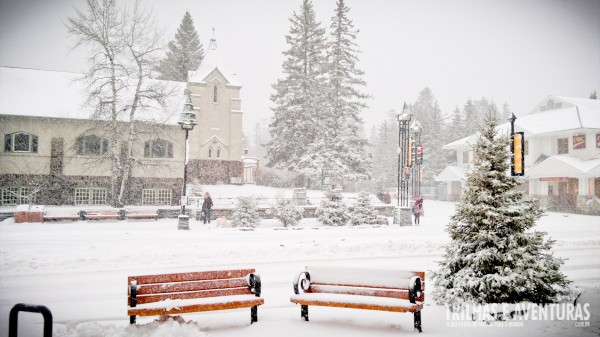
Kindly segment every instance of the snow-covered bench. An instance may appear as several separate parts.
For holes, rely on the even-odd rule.
[[[241,269],[239,270],[227,270],[192,272],[171,274],[132,276],[128,277],[128,314],[130,318],[130,324],[135,324],[137,316],[176,315],[185,313],[243,308],[251,308],[251,323],[258,321],[258,305],[264,304],[264,299],[260,297],[261,293],[261,279],[254,269]]]
[[[43,219],[45,222],[48,221],[61,221],[68,220],[73,221],[80,220],[81,218],[81,213],[82,212],[73,210],[67,211],[57,210],[53,210],[51,211],[46,211],[44,215],[43,214]]]
[[[295,294],[290,298],[291,302],[301,305],[301,317],[308,321],[308,306],[323,306],[401,312],[414,312],[414,328],[421,332],[421,312],[424,300],[424,272],[418,272],[389,269],[368,269],[337,267],[320,267],[306,267],[305,271],[301,272],[293,285]]]
[[[120,210],[118,209],[89,209],[85,211],[85,215],[84,215],[86,220],[91,220],[114,219],[121,219]]]
[[[126,209],[125,213],[125,217],[128,219],[153,219],[157,220],[158,218],[158,213],[156,210],[144,209]]]

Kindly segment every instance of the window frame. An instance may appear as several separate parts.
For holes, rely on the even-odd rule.
[[[169,141],[159,138],[149,140],[144,143],[144,158],[157,158],[162,159],[169,158],[173,158],[173,143]],[[165,152],[162,154],[160,153],[160,149]]]
[[[79,156],[91,156],[102,157],[108,155],[109,144],[108,139],[95,135],[83,135],[76,138],[75,143],[75,154]],[[98,152],[96,154],[96,148],[98,148]]]
[[[15,153],[38,153],[39,145],[39,137],[33,134],[22,131],[17,132],[5,134],[4,139],[4,152]],[[24,141],[22,140],[17,143],[17,136],[26,136],[28,140]],[[17,144],[21,146],[25,145],[27,149],[16,149]]]
[[[556,147],[557,145],[557,154],[568,154],[569,152],[569,141],[568,137],[564,137],[566,138],[557,138]]]

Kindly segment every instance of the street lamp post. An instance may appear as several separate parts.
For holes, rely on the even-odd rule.
[[[191,99],[191,91],[187,88],[185,92],[187,97],[186,102],[178,123],[185,132],[184,166],[183,183],[181,202],[181,209],[179,217],[178,229],[182,229],[189,230],[189,216],[185,214],[185,209],[187,201],[186,194],[187,186],[187,167],[189,159],[189,131],[192,130],[197,123],[196,117]]]
[[[398,144],[398,197],[396,215],[394,222],[400,225],[410,225],[411,223],[410,209],[408,205],[408,181],[410,174],[408,165],[409,148],[408,150],[410,135],[410,127],[409,127],[412,116],[406,103],[404,103],[402,113],[397,115],[399,125]]]
[[[421,144],[421,135],[422,127],[420,122],[415,119],[411,126],[411,129],[413,134],[412,145],[412,149],[411,153],[413,157],[413,161],[412,162],[414,170],[412,180],[412,196],[421,195],[420,184],[420,169],[422,158],[419,151],[422,151]]]

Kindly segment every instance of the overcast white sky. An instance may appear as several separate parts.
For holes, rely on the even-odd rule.
[[[360,66],[366,73],[367,86],[364,90],[373,96],[363,114],[367,129],[380,123],[390,109],[401,109],[404,101],[414,102],[422,89],[427,86],[431,88],[444,114],[450,115],[458,104],[461,108],[469,97],[494,99],[500,107],[506,101],[517,116],[527,113],[548,95],[587,97],[595,90],[600,91],[600,0],[346,0],[356,28],[360,29],[357,41],[361,49]],[[206,50],[214,27],[221,55],[231,71],[237,73],[242,83],[242,106],[244,113],[244,129],[249,134],[258,120],[272,117],[270,96],[273,92],[271,86],[281,74],[282,53],[287,47],[284,36],[289,32],[289,17],[300,8],[301,0],[143,0],[142,5],[153,8],[160,25],[165,27],[167,41],[172,39],[186,10],[190,11]],[[71,44],[63,23],[74,12],[73,7],[85,8],[85,0],[0,0],[0,65],[77,72],[86,67],[84,51],[69,52]],[[335,7],[335,0],[313,0],[319,21],[328,27]]]

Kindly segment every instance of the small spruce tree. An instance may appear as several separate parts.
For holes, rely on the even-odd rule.
[[[338,226],[346,225],[349,219],[349,216],[347,207],[343,200],[343,197],[341,193],[341,186],[335,185],[331,185],[328,190],[317,211],[318,220],[325,225]]]
[[[358,197],[357,204],[351,213],[350,218],[350,223],[353,225],[363,225],[378,224],[378,218],[377,213],[375,209],[371,204],[370,195],[368,192],[362,191]]]
[[[536,201],[524,201],[522,192],[517,189],[522,180],[509,174],[508,136],[497,136],[495,116],[488,116],[480,132],[480,136],[474,148],[475,155],[474,168],[467,178],[467,185],[462,199],[447,228],[451,241],[446,247],[438,270],[433,272],[434,288],[433,295],[438,304],[445,304],[457,310],[464,304],[509,303],[523,302],[542,303],[555,302],[565,292],[569,282],[559,269],[564,260],[552,256],[551,249],[554,241],[545,238],[546,233],[533,230],[536,221],[544,213]]]
[[[255,205],[254,200],[250,197],[238,197],[238,202],[232,216],[231,222],[233,227],[255,227],[259,219],[258,211]]]
[[[298,209],[289,201],[291,200],[280,199],[275,209],[275,217],[283,223],[284,227],[293,226],[297,225],[301,219],[302,215]]]

